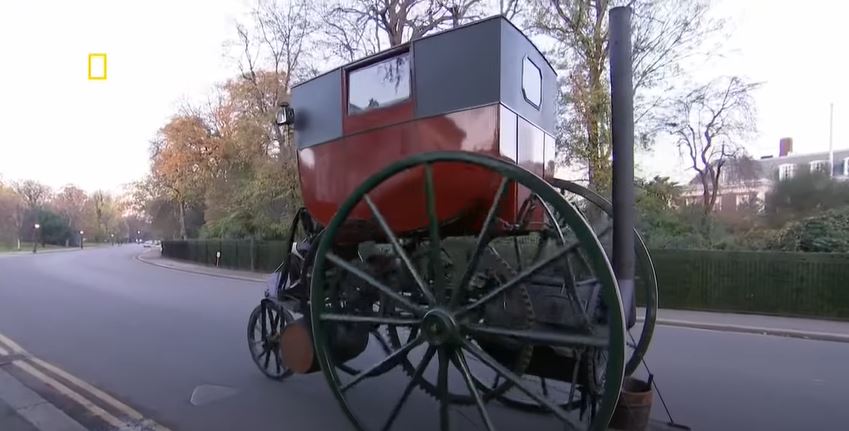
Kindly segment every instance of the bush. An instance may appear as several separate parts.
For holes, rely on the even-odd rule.
[[[840,208],[827,211],[821,215],[809,217],[799,221],[790,223],[783,229],[770,248],[787,251],[822,252],[849,252],[849,205]]]

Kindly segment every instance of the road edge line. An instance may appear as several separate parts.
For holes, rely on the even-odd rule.
[[[152,419],[146,417],[136,410],[93,385],[46,361],[31,354],[14,341],[0,333],[0,354],[9,354],[3,345],[12,350],[12,354],[24,355],[25,359],[15,359],[11,363],[40,381],[52,387],[62,395],[71,399],[96,416],[100,417],[108,423],[121,429],[132,429],[133,424],[128,424],[95,404],[84,396],[53,377],[35,367],[36,365],[78,387],[78,389],[89,393],[93,398],[97,399],[122,413],[138,424],[142,424],[148,429],[159,431],[172,431]],[[104,414],[119,423],[115,423],[104,415]]]
[[[5,402],[14,412],[18,416],[38,430],[43,431],[86,431],[86,427],[40,395],[35,391],[25,385],[15,376],[4,369],[6,367],[0,367],[0,402]]]
[[[0,343],[4,344],[11,349],[13,353],[24,354],[28,354],[28,352],[15,342],[4,335],[0,332]]]
[[[158,431],[171,431],[167,428],[146,417],[139,412],[128,405],[116,399],[104,391],[52,364],[39,358],[30,356],[30,360],[36,364],[46,369],[62,378],[67,380],[81,389],[88,392],[96,398],[125,414],[135,421],[141,422],[144,421],[152,428]]]
[[[12,364],[44,383],[52,387],[62,395],[74,401],[88,411],[106,422],[110,425],[118,429],[129,429],[130,425],[95,404],[80,394],[74,391],[62,383],[39,370],[26,362],[22,358],[12,362]]]

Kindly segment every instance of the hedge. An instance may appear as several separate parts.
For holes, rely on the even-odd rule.
[[[849,319],[849,253],[760,252],[697,250],[653,250],[652,254],[658,279],[660,308],[667,308],[831,318]],[[222,251],[219,266],[226,268],[270,272],[276,269],[285,255],[285,243],[281,241],[218,240],[190,240],[186,241],[162,241],[162,256],[216,265],[216,251]]]

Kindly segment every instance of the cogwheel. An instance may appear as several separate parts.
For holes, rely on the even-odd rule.
[[[511,265],[498,254],[496,250],[487,246],[479,262],[479,270],[475,273],[470,281],[469,291],[473,294],[485,292],[491,283],[501,284],[516,276],[516,272]],[[501,302],[493,301],[496,306],[502,305],[506,307],[507,302],[514,306],[512,313],[505,313],[512,317],[508,323],[511,327],[523,329],[533,327],[534,313],[531,301],[528,293],[524,286],[518,286],[512,290],[509,298],[505,297]],[[520,348],[513,367],[513,371],[521,375],[530,363],[534,348],[528,344]],[[512,387],[512,383],[505,381],[495,388],[476,380],[476,385],[482,392],[483,398],[487,400],[501,395]],[[398,327],[386,327],[386,336],[389,343],[395,350],[403,345]],[[427,394],[438,399],[437,386],[422,376],[417,379],[416,384]],[[474,404],[474,398],[469,395],[462,395],[449,392],[449,402],[456,404]],[[402,370],[412,378],[415,373],[415,366],[405,359],[402,363]],[[417,335],[417,331],[414,327],[407,335],[407,342]],[[491,317],[485,311],[482,317],[485,321]]]

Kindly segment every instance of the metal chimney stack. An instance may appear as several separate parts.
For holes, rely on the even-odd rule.
[[[635,246],[634,241],[635,215],[633,83],[631,29],[631,17],[632,11],[630,7],[615,7],[609,11],[609,36],[611,93],[613,177],[612,182],[613,226],[613,258],[612,263],[619,287],[624,309],[626,326],[630,329],[636,322],[636,303],[634,282],[635,266]]]

